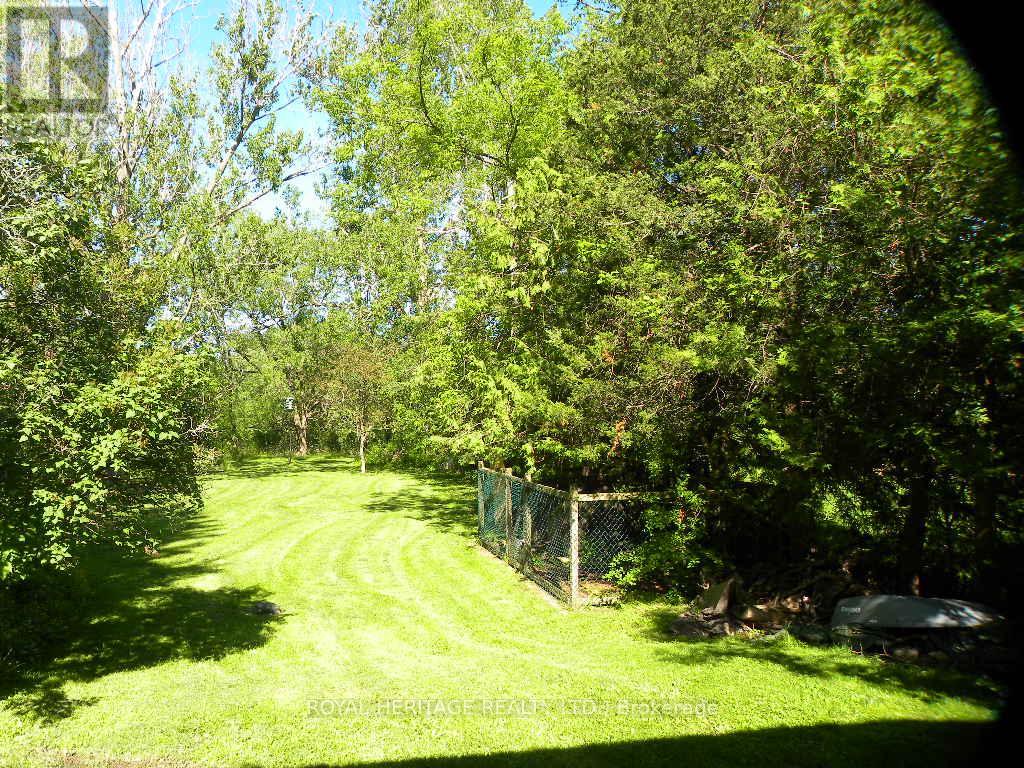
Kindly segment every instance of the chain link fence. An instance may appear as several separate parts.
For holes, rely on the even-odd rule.
[[[481,466],[477,470],[479,539],[485,547],[570,607],[603,602],[612,598],[616,590],[606,577],[619,558],[627,554],[641,541],[643,532],[642,507],[636,494],[579,494],[550,487]]]

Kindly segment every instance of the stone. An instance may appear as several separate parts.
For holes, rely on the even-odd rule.
[[[683,614],[672,623],[669,630],[672,635],[691,638],[705,638],[709,634],[702,620],[694,615]]]
[[[811,624],[794,624],[789,627],[789,632],[798,639],[806,643],[821,645],[831,642],[831,634],[827,628]]]
[[[707,614],[718,615],[725,614],[729,609],[735,590],[736,579],[733,577],[717,584],[710,586],[704,593],[699,601],[699,605],[702,611]]]
[[[251,612],[258,615],[268,615],[275,616],[283,613],[282,609],[275,603],[267,601],[255,601],[251,608]]]
[[[791,613],[798,614],[810,609],[811,602],[810,598],[804,595],[798,594],[783,597],[779,602],[779,608],[783,609]]]
[[[898,646],[892,650],[891,655],[895,660],[906,663],[913,663],[918,661],[920,654],[917,648],[910,646]]]
[[[785,610],[770,606],[762,605],[754,605],[741,607],[736,613],[737,618],[743,621],[756,624],[768,624],[777,625],[784,624],[793,617]]]

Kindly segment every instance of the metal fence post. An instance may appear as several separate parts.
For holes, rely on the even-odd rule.
[[[576,609],[579,603],[579,495],[577,487],[571,486],[569,491],[568,508],[570,528],[570,560],[569,565],[570,609]]]
[[[504,471],[504,508],[505,512],[506,544],[505,548],[506,560],[510,565],[514,565],[514,554],[512,550],[513,535],[514,531],[512,501],[512,469],[507,467]]]
[[[485,521],[484,482],[483,477],[484,461],[477,461],[477,467],[478,471],[477,476],[478,504],[478,532],[481,537],[484,531]]]

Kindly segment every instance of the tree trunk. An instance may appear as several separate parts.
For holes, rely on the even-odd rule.
[[[360,426],[359,433],[359,448],[360,470],[361,473],[366,473],[366,468],[365,451],[366,435],[365,430]]]
[[[990,477],[981,476],[974,480],[972,489],[974,502],[977,580],[982,589],[986,591],[998,585],[998,579],[994,578],[998,559],[997,506],[999,502],[996,482]]]
[[[297,407],[293,413],[293,421],[295,428],[297,440],[297,446],[296,453],[300,456],[306,456],[308,453],[308,416],[303,410]]]
[[[901,588],[906,589],[912,594],[920,595],[920,573],[923,561],[924,546],[929,508],[932,473],[930,469],[924,469],[914,474],[910,481],[908,509],[900,539],[900,556]]]

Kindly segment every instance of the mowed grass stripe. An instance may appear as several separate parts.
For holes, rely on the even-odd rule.
[[[158,559],[137,563],[111,558],[86,569],[103,576],[104,598],[82,608],[96,613],[71,655],[39,665],[0,708],[0,764],[31,767],[61,764],[62,751],[89,756],[86,765],[114,765],[113,758],[178,759],[191,765],[253,768],[329,766],[417,758],[508,753],[493,765],[596,765],[763,764],[767,752],[790,764],[837,764],[941,764],[969,746],[973,732],[955,724],[991,720],[995,702],[985,687],[948,673],[887,665],[837,649],[817,649],[786,641],[671,642],[662,630],[677,606],[657,601],[570,613],[551,605],[514,571],[476,546],[474,489],[466,484],[393,472],[357,473],[349,460],[316,458],[302,461],[259,460],[206,483],[206,509]],[[671,701],[712,701],[719,709],[714,717],[573,716],[546,710],[529,717],[428,717],[420,715],[310,717],[309,701],[323,698],[374,701],[390,698]],[[272,599],[285,613],[275,619],[249,613],[255,599]],[[601,745],[634,742],[627,752],[600,751]],[[101,671],[89,671],[89,654],[108,660]],[[865,750],[875,741],[886,746],[884,760]],[[48,713],[42,692],[63,704]],[[129,605],[137,621],[121,622]]]

